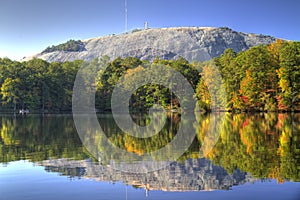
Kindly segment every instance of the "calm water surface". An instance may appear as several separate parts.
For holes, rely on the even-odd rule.
[[[169,164],[162,169],[144,174],[138,174],[117,170],[111,167],[111,158],[118,155],[118,152],[109,152],[109,156],[104,153],[98,158],[92,155],[83,145],[76,131],[73,120],[72,115],[59,115],[41,116],[37,115],[21,116],[0,116],[0,200],[39,199],[160,199],[270,199],[288,199],[295,200],[300,198],[300,114],[258,114],[248,115],[244,114],[234,115],[225,114],[223,115],[198,115],[198,122],[194,124],[196,132],[194,141],[189,149],[176,161],[163,160]],[[152,139],[139,139],[125,135],[119,130],[110,114],[98,117],[100,124],[110,141],[129,152],[139,155],[158,149],[171,141],[176,134],[181,117],[176,115],[169,116],[163,130]],[[219,133],[219,138],[211,151],[204,156],[201,152],[201,146],[204,142],[205,134],[212,130]],[[135,121],[140,124],[148,124],[149,118],[135,117]],[[96,140],[100,145],[102,139]]]

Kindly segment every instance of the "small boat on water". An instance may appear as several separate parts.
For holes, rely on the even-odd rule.
[[[19,114],[25,115],[30,113],[29,109],[21,109],[20,111],[19,109]]]

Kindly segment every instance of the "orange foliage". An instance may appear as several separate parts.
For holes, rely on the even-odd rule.
[[[280,96],[276,96],[275,98],[276,98],[278,105],[278,110],[284,111],[282,110],[288,110],[288,106],[284,103],[284,99]]]
[[[140,156],[144,154],[144,150],[140,148],[138,148],[131,142],[125,142],[125,149],[129,152],[131,152],[136,154]]]
[[[249,125],[249,120],[247,119],[243,122],[242,126],[243,128]]]
[[[278,181],[276,182],[281,184],[284,183],[284,179],[281,174],[280,169],[279,167],[274,167],[274,169],[273,167],[268,175],[268,178],[275,179]]]
[[[283,128],[284,122],[288,116],[286,114],[280,113],[278,115],[277,125],[276,123],[276,128],[281,129]]]
[[[126,78],[133,75],[138,72],[143,70],[144,68],[140,65],[137,67],[132,69],[128,69],[126,72],[125,77]]]

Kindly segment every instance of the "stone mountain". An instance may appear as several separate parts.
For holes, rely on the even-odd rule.
[[[117,57],[126,57],[130,56],[148,60],[152,60],[158,57],[162,59],[175,59],[179,57],[183,57],[189,61],[205,61],[222,54],[226,48],[231,48],[237,52],[249,49],[251,47],[259,45],[272,43],[276,40],[274,37],[261,35],[241,33],[225,27],[218,28],[208,27],[177,27],[175,28],[163,28],[139,30],[121,34],[76,41],[72,40],[66,43],[56,46],[49,47],[41,53],[33,56],[51,62],[56,61],[60,62],[69,61],[80,59],[90,61],[95,58],[99,58],[106,55],[113,59]],[[24,60],[30,60],[33,57],[29,57]]]

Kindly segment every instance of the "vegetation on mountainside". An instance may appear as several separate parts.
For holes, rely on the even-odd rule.
[[[42,53],[48,53],[56,51],[61,51],[74,52],[83,51],[85,50],[85,46],[83,42],[80,40],[70,40],[65,43],[57,45],[52,45],[51,47],[47,47]]]

